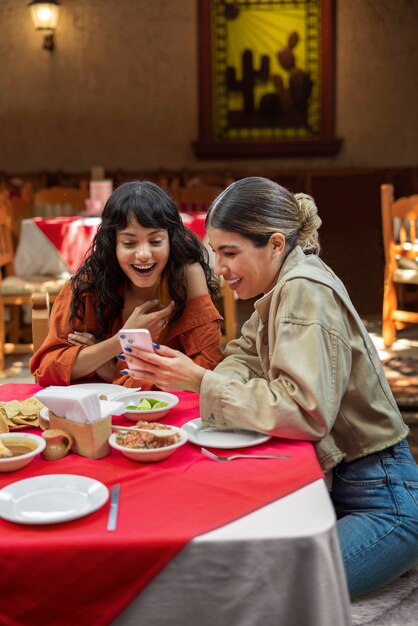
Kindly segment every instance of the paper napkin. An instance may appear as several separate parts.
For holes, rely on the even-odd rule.
[[[42,403],[56,415],[78,423],[92,423],[101,419],[109,415],[118,415],[124,413],[124,405],[122,402],[110,401],[101,401],[94,392],[68,386],[51,386],[34,394]]]

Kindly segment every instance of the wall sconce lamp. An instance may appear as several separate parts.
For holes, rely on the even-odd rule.
[[[44,1],[42,0],[33,0],[29,5],[33,23],[36,30],[44,31],[44,39],[43,48],[52,52],[55,46],[54,39],[54,34],[58,21],[60,9],[60,0],[54,0]]]

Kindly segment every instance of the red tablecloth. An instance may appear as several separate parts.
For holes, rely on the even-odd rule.
[[[189,228],[202,240],[204,239],[206,233],[205,224],[206,217],[206,213],[198,212],[181,212],[184,224]]]
[[[99,220],[89,219],[85,219],[75,216],[66,217],[64,216],[47,219],[39,217],[32,218],[34,222],[43,233],[55,247],[58,251],[62,259],[68,266],[71,273],[75,273],[83,261],[88,250],[96,233]],[[193,213],[187,214],[183,214],[186,225],[202,240],[205,234],[205,214]]]
[[[114,451],[105,459],[93,460],[72,454],[58,461],[35,460],[27,467],[14,474],[0,474],[0,488],[16,480],[44,474],[63,473],[82,474],[99,480],[109,487],[121,482],[121,498],[117,531],[109,533],[106,529],[109,504],[88,516],[78,520],[49,526],[27,526],[0,520],[0,549],[2,563],[0,573],[0,623],[4,626],[16,626],[37,624],[58,626],[103,626],[110,623],[135,597],[148,582],[194,537],[239,518],[323,476],[311,443],[292,442],[274,438],[257,447],[257,452],[276,452],[291,455],[291,460],[236,461],[229,463],[217,463],[204,457],[197,446],[187,443],[166,460],[157,464],[141,464],[133,462]],[[178,426],[198,416],[198,394],[178,392],[179,403],[163,421]],[[0,400],[24,399],[40,388],[36,385],[9,385],[0,386]]]
[[[68,266],[72,273],[76,272],[79,267],[82,263],[97,230],[98,223],[90,219],[86,220],[75,216],[69,217],[59,217],[47,219],[36,217],[32,220],[57,249],[62,259]]]

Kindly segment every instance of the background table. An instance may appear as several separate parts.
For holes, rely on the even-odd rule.
[[[49,219],[35,218],[22,220],[20,236],[15,255],[15,270],[17,275],[49,274],[61,277],[68,277],[75,272],[83,261],[101,220],[97,217],[58,217]]]
[[[75,272],[82,263],[101,221],[101,217],[69,217],[63,216],[46,219],[38,217],[22,220],[20,236],[15,255],[15,271],[18,276],[41,274],[48,274],[66,278]],[[184,222],[200,239],[204,239],[205,231],[204,225],[206,214],[202,213],[182,213],[181,216]]]

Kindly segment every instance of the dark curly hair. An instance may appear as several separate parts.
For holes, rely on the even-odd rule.
[[[210,267],[208,252],[194,233],[184,225],[175,203],[158,185],[150,181],[132,181],[123,184],[114,191],[107,201],[102,214],[102,221],[83,264],[72,278],[72,298],[70,308],[70,323],[76,319],[83,321],[84,311],[83,295],[88,292],[97,293],[96,315],[100,330],[97,339],[101,340],[108,335],[112,323],[119,315],[124,305],[124,300],[120,293],[120,287],[126,277],[118,262],[116,254],[116,234],[134,220],[146,228],[167,229],[170,246],[170,255],[165,269],[168,279],[169,293],[176,306],[171,319],[175,320],[180,317],[184,309],[187,295],[186,286],[186,265],[198,262],[204,270],[209,292],[212,297],[219,293],[219,284]]]

